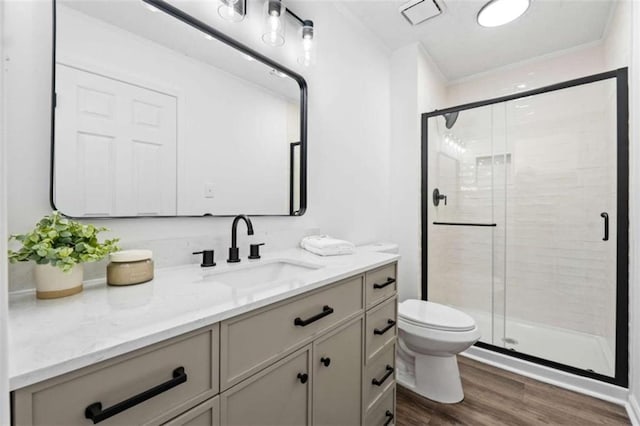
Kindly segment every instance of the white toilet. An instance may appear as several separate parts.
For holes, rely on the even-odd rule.
[[[445,403],[454,403],[462,401],[464,397],[456,355],[468,348],[481,338],[481,333],[472,317],[458,310],[432,302],[410,299],[398,304],[398,327],[399,333],[396,363],[396,379],[399,384],[434,401]],[[358,248],[364,250],[397,254],[399,252],[397,243],[374,243]]]
[[[481,334],[473,318],[458,310],[432,302],[410,299],[398,304],[398,323],[399,335],[396,365],[398,383],[427,398],[441,403],[454,403],[462,401],[464,397],[456,355],[468,348],[481,338]]]

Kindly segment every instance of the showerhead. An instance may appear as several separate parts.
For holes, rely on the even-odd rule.
[[[447,129],[451,129],[454,125],[458,117],[459,113],[460,112],[456,111],[454,112],[442,114],[445,120],[445,125]]]

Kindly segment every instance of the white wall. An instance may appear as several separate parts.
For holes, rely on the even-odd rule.
[[[6,253],[7,228],[6,201],[6,168],[5,107],[5,88],[4,84],[5,70],[5,37],[4,2],[0,2],[0,48],[0,253]],[[9,425],[10,418],[9,411],[8,353],[6,349],[8,340],[7,329],[8,321],[7,308],[8,304],[7,299],[8,289],[7,262],[4,256],[0,260],[0,425]]]
[[[604,58],[604,50],[601,44],[591,44],[566,51],[558,52],[508,66],[450,83],[447,89],[447,96],[446,107],[454,106],[476,101],[494,98],[549,85],[605,71]]]
[[[421,298],[421,205],[420,201],[421,185],[421,112],[433,110],[444,101],[444,78],[418,43],[396,50],[392,56],[391,80],[392,96],[391,100],[392,140],[390,153],[391,169],[391,190],[390,203],[392,207],[391,239],[398,244],[402,258],[399,263],[399,299]]]
[[[359,243],[390,239],[389,172],[388,162],[390,131],[390,80],[388,52],[378,44],[366,30],[343,11],[330,4],[318,1],[290,3],[299,15],[313,19],[318,33],[317,65],[310,70],[301,70],[309,85],[308,213],[300,218],[257,217],[253,220],[258,239],[266,239],[271,248],[278,244],[280,236],[317,227],[323,232]],[[50,211],[48,200],[49,175],[51,32],[51,10],[48,1],[7,2],[6,30],[8,35],[7,52],[11,57],[7,78],[7,129],[9,174],[8,189],[8,228],[11,233],[25,232],[43,215]],[[231,218],[195,218],[108,220],[101,222],[122,238],[123,247],[143,246],[155,249],[156,264],[160,266],[196,260],[190,253],[196,249],[215,248],[219,261],[225,255],[229,243]],[[241,24],[233,26],[218,20],[220,28],[234,30],[240,40],[298,70],[294,51],[267,48],[259,40],[261,34],[246,30],[258,26],[259,16],[253,14]],[[31,264],[10,266],[10,284],[12,289],[31,288]],[[104,263],[88,269],[88,277],[104,274]],[[288,36],[294,36],[299,29],[292,23]]]

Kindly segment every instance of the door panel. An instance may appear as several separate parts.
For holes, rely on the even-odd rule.
[[[54,196],[56,205],[64,206],[64,213],[73,216],[107,216],[176,215],[176,159],[177,99],[172,96],[69,66],[56,64],[57,77],[56,136],[55,175],[57,192]]]
[[[362,351],[362,336],[363,320],[361,318],[323,340],[314,343],[314,353],[313,368],[314,372],[313,415],[313,424],[317,426],[326,425],[357,425],[361,423],[361,388],[363,356]]]

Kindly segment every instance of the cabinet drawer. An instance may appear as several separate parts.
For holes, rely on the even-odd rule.
[[[387,265],[372,271],[367,272],[365,276],[366,298],[366,306],[369,307],[373,306],[378,303],[395,294],[397,286],[396,279],[396,275],[397,263],[392,263],[394,264]]]
[[[209,329],[192,333],[130,354],[16,391],[14,410],[16,425],[71,425],[92,424],[85,416],[85,412],[91,404],[101,403],[101,408],[97,412],[110,413],[109,409],[125,401],[131,401],[143,392],[153,389],[158,390],[157,394],[101,421],[101,425],[158,424],[167,420],[214,395],[218,387],[217,363],[218,343],[218,326]],[[159,390],[161,384],[168,385]]]
[[[365,407],[368,411],[376,402],[385,391],[395,386],[395,344],[388,346],[374,359],[367,366],[365,370],[366,372],[363,387],[363,392],[365,400]]]
[[[310,345],[302,350],[295,352],[287,357],[221,394],[221,424],[228,426],[302,426],[310,423],[311,370],[310,365]]]
[[[369,410],[365,418],[365,426],[388,426],[396,424],[395,411],[395,386],[386,391],[376,404]]]
[[[195,407],[187,412],[164,424],[164,426],[219,426],[220,422],[220,405],[219,396],[217,396]]]
[[[379,353],[386,345],[395,340],[397,333],[397,298],[394,297],[367,312],[366,317],[366,339],[365,339],[367,359],[366,364]]]
[[[282,355],[309,342],[316,336],[339,322],[363,312],[363,276],[358,276],[306,295],[284,301],[274,306],[224,321],[221,325],[221,360],[220,369],[222,390],[226,389],[273,362]]]

